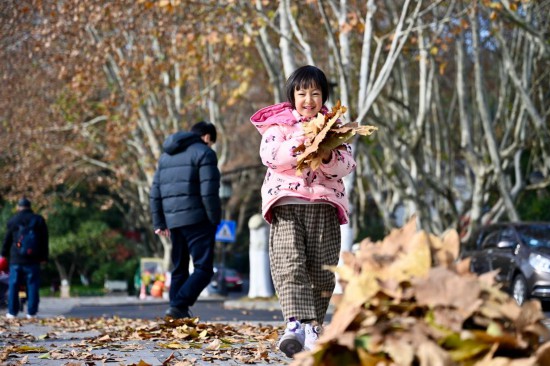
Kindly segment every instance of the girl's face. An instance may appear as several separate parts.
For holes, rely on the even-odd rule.
[[[322,94],[321,90],[316,87],[307,87],[309,88],[295,89],[294,93],[295,105],[297,112],[303,117],[310,118],[315,117],[322,108],[323,102]]]

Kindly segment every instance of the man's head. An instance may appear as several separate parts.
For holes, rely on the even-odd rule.
[[[17,205],[17,209],[20,210],[30,209],[31,207],[31,203],[27,198],[23,197],[18,201]]]
[[[210,148],[216,141],[217,137],[217,132],[214,124],[204,121],[200,121],[191,127],[191,132],[198,134]]]

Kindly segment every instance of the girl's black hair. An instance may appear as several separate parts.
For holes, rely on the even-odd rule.
[[[294,109],[295,107],[295,101],[294,94],[295,90],[299,90],[311,87],[316,87],[321,90],[323,103],[324,105],[329,97],[329,88],[327,79],[322,70],[314,66],[306,65],[297,69],[291,74],[286,83],[286,93],[287,99],[291,104]]]

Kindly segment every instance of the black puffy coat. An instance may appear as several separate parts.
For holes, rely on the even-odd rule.
[[[219,196],[220,178],[220,173],[217,165],[218,161],[215,152],[204,143],[199,135],[189,132],[178,132],[168,137],[163,145],[164,151],[159,160],[150,192],[150,205],[154,229],[170,229],[182,226],[208,221],[213,225],[218,225],[221,219],[221,204]]]
[[[9,264],[36,264],[47,261],[49,253],[49,237],[47,225],[44,219],[41,215],[36,214],[30,209],[23,209],[13,216],[7,223],[7,231],[4,240],[1,253],[3,257],[9,258]],[[33,217],[37,217],[37,221],[35,225],[35,232],[37,237],[39,249],[35,256],[23,256],[19,254],[15,248],[17,238],[16,237],[19,230],[19,226],[28,224]]]

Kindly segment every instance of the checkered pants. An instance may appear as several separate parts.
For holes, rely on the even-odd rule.
[[[269,251],[273,281],[282,309],[283,315],[287,320],[292,317],[298,320],[309,319],[317,320],[319,324],[323,323],[335,285],[335,277],[334,272],[321,268],[325,265],[337,265],[341,246],[340,237],[340,228],[336,208],[327,204],[297,204],[277,206],[273,208],[273,218],[270,233]]]

